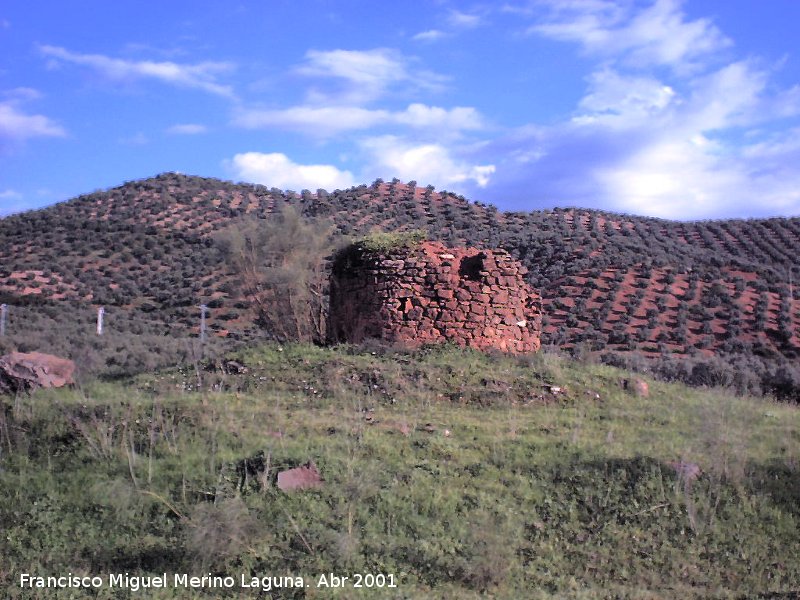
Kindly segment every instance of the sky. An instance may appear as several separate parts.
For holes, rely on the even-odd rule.
[[[3,0],[0,4],[0,216],[27,210],[169,171],[296,190],[342,189],[383,178],[429,184],[508,210],[580,207],[681,220],[800,215],[800,0],[509,0],[505,2],[307,0],[213,1]]]

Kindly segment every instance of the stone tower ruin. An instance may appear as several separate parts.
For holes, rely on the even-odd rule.
[[[410,347],[447,341],[484,350],[494,349],[512,353],[529,353],[540,349],[541,300],[522,277],[528,271],[503,250],[479,250],[471,248],[449,248],[436,241],[403,245],[385,250],[369,250],[365,244],[353,244],[339,255],[332,269],[328,334],[331,342],[360,342],[368,338],[376,338]]]

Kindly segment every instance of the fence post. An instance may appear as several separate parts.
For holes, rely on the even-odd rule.
[[[204,343],[206,339],[206,315],[208,311],[208,308],[206,304],[201,304],[199,308],[200,308],[201,312],[200,329],[200,339],[201,343]]]

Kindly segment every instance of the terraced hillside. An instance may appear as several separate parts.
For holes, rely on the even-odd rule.
[[[156,363],[160,349],[198,336],[200,303],[210,306],[208,325],[216,341],[234,343],[259,335],[250,313],[214,243],[214,234],[245,214],[266,219],[289,203],[306,215],[331,219],[343,235],[358,235],[377,230],[427,229],[429,236],[453,244],[505,248],[527,265],[531,282],[544,297],[544,343],[584,351],[636,351],[653,356],[732,353],[791,358],[800,352],[800,307],[795,282],[800,276],[800,218],[683,223],[575,209],[507,213],[450,193],[396,180],[342,190],[298,193],[170,173],[80,197],[45,209],[0,219],[0,301],[9,304],[6,342],[24,348],[47,345],[74,355],[93,347],[111,348],[120,363],[128,353],[122,340],[139,340],[140,352]],[[120,335],[114,342],[92,336],[95,309],[105,305],[108,335]]]

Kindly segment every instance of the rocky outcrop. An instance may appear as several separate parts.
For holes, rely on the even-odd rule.
[[[73,361],[44,353],[37,352],[27,353],[14,352],[0,357],[0,393],[30,392],[39,387],[45,388],[60,387],[74,383],[73,376],[75,365]]]
[[[404,246],[380,252],[370,251],[357,244],[344,251],[334,264],[331,282],[331,302],[329,322],[329,339],[334,342],[359,342],[367,338],[377,338],[411,347],[447,341],[484,350],[494,349],[514,353],[529,353],[539,349],[541,324],[540,299],[523,279],[526,270],[504,250],[480,250],[469,248],[448,248],[439,243],[426,242],[412,246]]]

